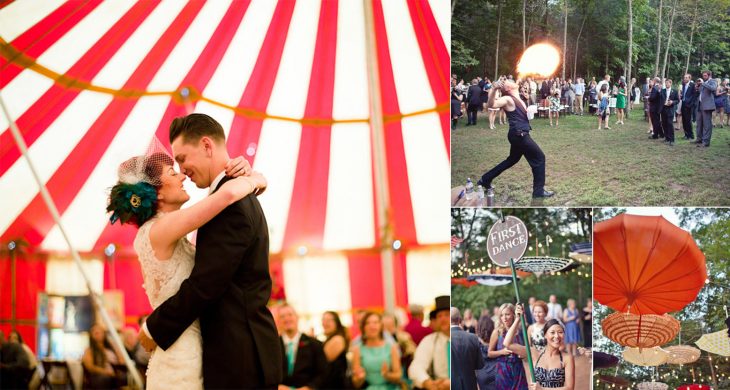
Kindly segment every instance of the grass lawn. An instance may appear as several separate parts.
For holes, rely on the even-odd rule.
[[[533,139],[539,144],[546,156],[546,188],[556,192],[555,197],[535,201],[531,198],[532,176],[530,167],[525,158],[494,180],[496,206],[730,206],[730,127],[715,128],[710,148],[699,148],[683,139],[683,131],[675,131],[675,144],[672,148],[660,140],[647,139],[648,123],[643,121],[643,110],[634,109],[624,125],[615,125],[616,115],[610,117],[611,130],[597,130],[597,118],[589,115],[560,117],[560,127],[550,127],[547,118],[536,118],[531,122]],[[476,182],[482,174],[496,165],[508,156],[507,125],[497,125],[497,129],[489,130],[487,115],[480,113],[476,126],[465,127],[466,117],[460,120],[456,130],[451,132],[451,188],[463,186],[469,176]]]

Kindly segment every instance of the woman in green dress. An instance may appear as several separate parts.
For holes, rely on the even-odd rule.
[[[627,97],[627,90],[625,82],[622,79],[619,83],[616,105],[617,113],[617,120],[616,124],[624,124],[625,112]]]
[[[362,344],[353,347],[353,359],[352,380],[355,388],[364,388],[370,390],[394,390],[398,388],[401,380],[401,367],[399,353],[397,344],[390,343],[385,340],[382,318],[378,313],[368,312],[363,317],[360,323]]]

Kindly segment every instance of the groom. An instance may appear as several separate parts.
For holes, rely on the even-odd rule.
[[[198,230],[195,263],[190,277],[182,283],[178,292],[162,304],[149,316],[140,335],[142,344],[149,350],[156,344],[163,349],[169,348],[193,321],[199,317],[203,344],[203,379],[205,388],[275,388],[282,380],[282,359],[278,335],[273,318],[266,306],[271,292],[268,258],[269,243],[266,219],[256,196],[252,194],[230,205]],[[170,127],[170,141],[175,159],[183,172],[200,188],[209,188],[210,194],[231,178],[225,176],[225,166],[228,160],[223,127],[208,115],[195,113],[174,119]]]

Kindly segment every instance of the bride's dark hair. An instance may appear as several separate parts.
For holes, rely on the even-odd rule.
[[[167,153],[157,152],[148,156],[131,158],[120,165],[119,171],[121,176],[125,173],[124,180],[119,180],[111,189],[107,211],[113,213],[109,220],[112,224],[119,220],[122,224],[131,223],[138,227],[142,225],[157,213],[157,192],[162,185],[161,178],[163,167],[167,165],[172,166],[174,162]],[[137,166],[142,163],[141,167]]]

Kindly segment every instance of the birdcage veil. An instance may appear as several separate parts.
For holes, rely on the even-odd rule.
[[[129,184],[133,185],[142,182],[158,187],[162,184],[161,179],[162,168],[167,165],[174,165],[174,161],[171,155],[167,151],[158,138],[155,136],[151,141],[145,154],[133,157],[121,163],[118,169],[118,178],[121,183]]]

